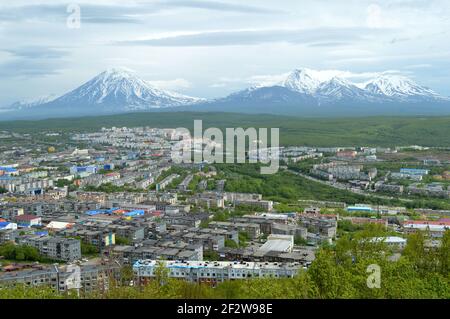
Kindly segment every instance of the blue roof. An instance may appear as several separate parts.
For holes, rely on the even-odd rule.
[[[103,210],[89,210],[91,211],[87,211],[86,214],[92,216],[105,213],[105,211]]]
[[[370,207],[354,206],[350,206],[346,208],[348,209],[346,210],[353,210],[366,211],[370,211],[374,210]]]
[[[145,214],[145,211],[143,210],[134,210],[136,211],[132,211],[124,214],[124,216],[132,217],[133,216],[141,216]]]
[[[10,167],[0,167],[0,170],[7,172],[17,172],[17,169]]]

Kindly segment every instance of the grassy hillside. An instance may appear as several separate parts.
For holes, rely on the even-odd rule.
[[[123,126],[143,126],[173,128],[182,127],[192,128],[194,119],[202,119],[204,128],[211,127],[223,128],[228,127],[280,127],[281,144],[287,145],[341,146],[360,145],[386,146],[405,145],[450,146],[450,117],[375,117],[326,119],[293,117],[270,115],[256,115],[229,113],[212,113],[178,112],[152,113],[134,113],[117,115],[43,120],[35,121],[0,121],[0,130],[13,130],[17,132],[56,131],[66,132],[73,131],[93,131],[102,127]]]

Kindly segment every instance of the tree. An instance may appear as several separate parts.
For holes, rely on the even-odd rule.
[[[415,268],[419,271],[423,271],[426,266],[427,254],[425,248],[425,237],[423,232],[419,231],[410,235],[408,238],[407,244],[403,252],[403,256],[411,261]]]
[[[130,239],[129,239],[125,237],[116,236],[115,239],[116,246],[117,245],[130,245],[131,243]]]
[[[159,261],[158,261],[154,271],[155,275],[155,282],[157,283],[158,287],[162,287],[168,283],[169,275],[169,270],[164,263],[165,262]]]
[[[302,246],[304,246],[308,244],[308,241],[304,238],[300,236],[295,236],[294,241],[295,245]]]
[[[440,273],[444,275],[444,276],[450,274],[450,230],[446,230],[443,237],[441,241],[441,246],[439,249],[438,255],[439,265],[439,269]]]
[[[233,240],[229,239],[225,239],[225,247],[234,248],[238,248],[239,245]]]
[[[131,281],[133,280],[134,276],[134,274],[132,266],[128,265],[121,267],[120,274],[121,284],[127,286],[128,286]]]
[[[25,245],[17,245],[13,243],[7,243],[0,246],[0,256],[4,256],[5,259],[20,261],[41,261],[45,259],[40,255],[38,250],[33,247]]]
[[[307,272],[317,288],[318,296],[320,298],[347,298],[354,295],[354,290],[351,284],[349,273],[340,265],[336,265],[334,253],[328,249],[323,249],[317,254],[316,259]]]
[[[219,255],[216,251],[210,250],[205,250],[203,254],[203,260],[208,261],[215,261],[219,260]]]
[[[239,246],[242,247],[246,247],[247,245],[248,239],[249,241],[249,236],[247,232],[243,231],[240,231],[239,234]]]
[[[89,243],[88,243],[81,241],[81,251],[82,255],[88,255],[86,256],[98,254],[100,251],[98,247]]]

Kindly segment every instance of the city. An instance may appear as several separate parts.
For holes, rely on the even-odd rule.
[[[137,287],[156,279],[158,267],[165,267],[170,278],[216,287],[224,282],[257,278],[294,278],[300,272],[307,272],[316,259],[316,254],[324,247],[336,245],[340,239],[365,231],[374,235],[366,239],[375,245],[385,244],[391,262],[398,261],[407,247],[409,236],[418,233],[426,234],[423,243],[425,251],[440,251],[446,245],[450,223],[450,149],[418,146],[378,147],[328,147],[282,146],[276,151],[280,158],[280,171],[273,175],[257,175],[258,164],[173,163],[171,150],[181,139],[173,128],[111,127],[88,133],[62,134],[51,131],[44,132],[39,139],[29,139],[27,135],[6,130],[1,133],[2,145],[0,172],[0,286],[8,287],[24,284],[31,287],[48,285],[58,293],[77,292],[87,296],[100,290],[107,291],[113,279]],[[78,284],[74,284],[74,266],[78,266]],[[247,160],[259,156],[257,152],[247,154]],[[258,187],[261,178],[265,178],[265,187]],[[212,142],[204,140],[204,147]]]
[[[443,0],[79,0],[15,0],[0,3],[0,302],[3,318],[12,319],[30,310],[30,315],[91,316],[98,310],[101,317],[117,317],[169,315],[201,317],[252,316],[257,318],[299,316],[319,316],[324,312],[362,317],[366,314],[401,317],[434,310],[450,301],[450,18],[450,1]]]

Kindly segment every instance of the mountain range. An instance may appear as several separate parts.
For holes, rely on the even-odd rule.
[[[138,77],[131,71],[124,69],[109,69],[77,88],[59,97],[52,96],[14,103],[1,113],[4,119],[61,117],[122,113],[138,111],[208,111],[283,114],[305,116],[391,115],[427,115],[450,114],[450,98],[442,96],[427,87],[421,86],[410,79],[401,75],[383,74],[362,83],[354,83],[336,73],[319,71],[308,69],[297,69],[285,75],[283,79],[269,84],[256,85],[221,98],[209,100],[184,95],[159,89]]]

